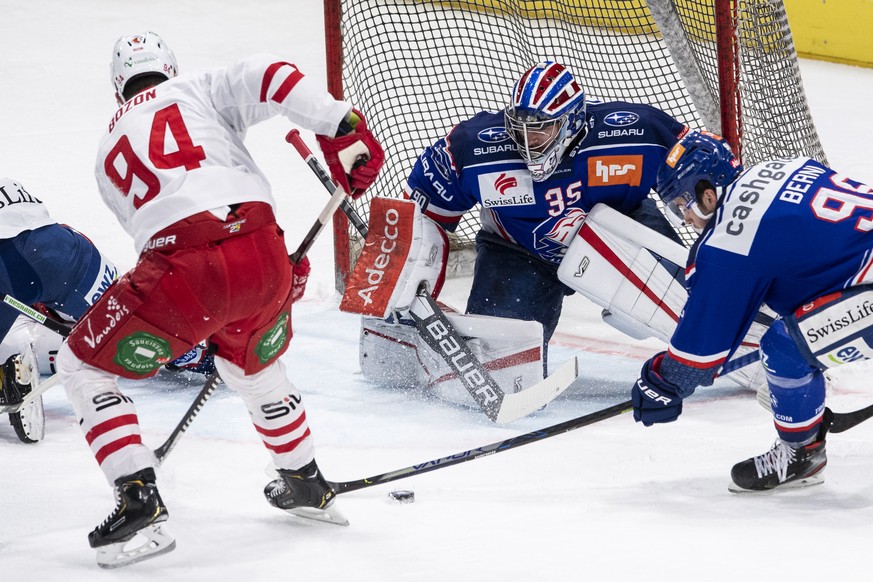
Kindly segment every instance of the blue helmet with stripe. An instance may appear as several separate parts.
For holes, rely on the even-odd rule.
[[[685,211],[690,210],[705,220],[712,215],[699,212],[696,188],[701,181],[705,181],[714,187],[724,187],[729,185],[743,172],[743,166],[733,153],[729,145],[721,136],[705,131],[695,131],[689,133],[673,146],[658,172],[655,189],[668,210],[667,215],[676,224],[684,224]]]
[[[585,126],[586,101],[584,91],[569,71],[561,64],[547,60],[534,65],[522,75],[513,88],[509,104],[505,110],[505,124],[507,130],[532,174],[534,181],[546,180],[553,173],[576,138]]]

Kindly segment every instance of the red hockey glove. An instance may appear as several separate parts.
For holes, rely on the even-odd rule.
[[[362,113],[353,109],[349,122],[353,128],[353,132],[337,137],[315,136],[323,152],[333,180],[354,199],[358,199],[375,180],[384,162],[384,151],[379,143],[368,129]]]
[[[292,280],[291,297],[292,303],[295,303],[303,297],[306,285],[311,269],[308,257],[304,256],[299,263],[292,263]]]

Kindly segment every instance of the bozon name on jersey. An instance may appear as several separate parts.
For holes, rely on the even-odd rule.
[[[109,124],[108,133],[112,132],[116,124],[124,114],[137,105],[156,98],[156,91],[153,87],[152,89],[140,92],[121,106],[116,112]]]

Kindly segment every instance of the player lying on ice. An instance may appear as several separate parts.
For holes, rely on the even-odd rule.
[[[777,439],[769,451],[736,464],[731,471],[732,491],[754,491],[803,486],[822,482],[826,463],[825,368],[873,357],[873,287],[869,286],[873,278],[873,189],[808,158],[772,159],[744,169],[720,136],[704,132],[689,134],[674,147],[658,175],[657,191],[673,216],[703,232],[690,254],[686,269],[687,303],[667,349],[646,362],[632,391],[635,420],[647,425],[675,421],[681,413],[683,400],[692,395],[696,387],[710,385],[721,367],[735,351],[763,303],[780,315],[760,340]]]
[[[42,200],[33,195],[18,182],[9,178],[0,178],[0,291],[8,301],[28,307],[36,306],[50,317],[59,318],[72,326],[117,278],[118,270],[95,246],[88,238],[68,226],[59,224],[52,218]],[[54,374],[54,358],[63,341],[61,335],[41,325],[5,302],[0,304],[0,378],[0,405],[19,404],[39,380],[39,376]],[[44,414],[42,398],[38,397],[15,412],[8,413],[10,421],[18,438],[24,443],[36,443],[44,437]],[[211,370],[211,358],[199,347],[172,363],[180,367],[200,366],[199,371]]]
[[[276,223],[270,184],[243,144],[248,127],[279,115],[315,133],[333,173],[352,196],[363,192],[374,180],[385,156],[360,114],[347,102],[337,100],[289,61],[269,55],[255,55],[218,69],[178,75],[175,55],[158,35],[149,32],[118,39],[111,58],[112,80],[119,104],[99,145],[95,172],[101,197],[135,241],[140,261],[97,301],[75,328],[57,356],[58,371],[92,452],[116,496],[116,509],[87,536],[101,566],[113,568],[169,552],[176,544],[164,525],[169,513],[157,489],[154,452],[144,445],[134,403],[119,390],[118,378],[139,379],[152,377],[166,360],[183,353],[204,338],[215,348],[215,366],[225,384],[242,398],[257,433],[278,469],[278,477],[263,490],[267,502],[280,510],[340,524],[347,523],[332,505],[335,495],[315,463],[313,440],[300,393],[292,383],[281,360],[292,334],[292,304],[303,295],[309,261],[290,264],[283,231]]]
[[[482,226],[476,237],[476,265],[464,315],[450,315],[458,328],[464,327],[474,349],[501,385],[524,389],[547,372],[547,346],[560,318],[564,297],[574,292],[555,275],[567,246],[588,212],[598,203],[604,203],[679,244],[678,236],[649,195],[662,161],[687,127],[664,112],[647,105],[623,102],[588,102],[583,89],[568,69],[559,63],[544,60],[523,73],[513,88],[504,111],[484,111],[456,125],[447,135],[422,151],[408,177],[404,195],[420,206],[423,217],[419,231],[426,241],[419,261],[445,268],[445,231],[453,232],[466,212],[479,206]],[[426,384],[446,399],[470,403],[470,399],[426,346],[420,344],[406,320],[363,318],[361,364],[366,377],[378,382]],[[434,295],[438,292],[439,274],[432,279]]]

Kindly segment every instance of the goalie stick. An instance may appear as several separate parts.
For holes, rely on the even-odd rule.
[[[420,337],[445,361],[490,420],[501,423],[508,423],[528,415],[545,406],[569,387],[578,375],[578,361],[574,358],[544,380],[518,393],[507,393],[502,390],[475,355],[430,294],[425,284],[419,287],[410,311]],[[286,137],[332,197],[339,189],[297,133],[291,131]],[[339,206],[362,237],[366,237],[369,228],[357,212],[345,199]]]
[[[344,203],[348,204],[346,200],[346,195],[344,191],[335,186],[331,192],[331,200],[324,208],[296,251],[290,256],[290,260],[296,264],[304,257],[311,247],[315,240],[335,213],[338,207]],[[309,165],[308,156],[313,156],[300,137],[298,129],[292,129],[286,136],[286,141],[294,146]],[[300,146],[307,149],[301,151]]]

